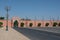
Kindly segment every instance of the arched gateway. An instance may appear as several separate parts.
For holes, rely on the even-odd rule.
[[[19,27],[20,19],[19,17],[13,17],[12,20],[12,24],[13,22],[12,27]]]

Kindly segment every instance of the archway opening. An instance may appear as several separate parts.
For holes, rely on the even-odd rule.
[[[14,22],[14,27],[18,27],[18,21],[16,19]]]
[[[45,26],[49,26],[49,23],[46,23]]]
[[[40,27],[41,25],[41,23],[37,23],[39,24],[36,26]]]
[[[22,27],[24,27],[24,23],[23,22],[19,25]]]
[[[56,27],[57,26],[57,22],[54,22],[53,25],[53,27]]]
[[[33,23],[30,23],[29,26],[32,27],[33,25]]]

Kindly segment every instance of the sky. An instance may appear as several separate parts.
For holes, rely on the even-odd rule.
[[[42,20],[42,19],[46,20],[55,19],[55,20],[60,19],[60,0],[0,0],[0,16],[2,16],[6,17],[6,9],[5,11],[6,6],[9,6],[10,10],[9,11],[9,18],[11,18],[15,16],[17,16],[21,18],[26,18],[31,19]]]

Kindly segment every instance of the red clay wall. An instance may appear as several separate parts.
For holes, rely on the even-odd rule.
[[[0,20],[1,23],[2,21],[3,25],[1,26],[6,27],[7,23],[7,21],[5,20]],[[11,20],[9,20],[8,23],[8,27],[11,27]]]
[[[37,27],[38,23],[41,23],[41,26],[39,27],[46,27],[45,24],[48,23],[49,23],[49,26],[47,27],[52,27],[54,21],[55,22],[60,23],[60,20],[54,20],[56,21],[50,20],[43,20],[45,21],[41,20],[29,20],[31,21],[27,20],[28,21],[24,20],[21,20],[21,19],[17,17],[13,17],[12,20],[8,20],[8,26],[9,27],[14,27],[14,21],[17,20],[18,22],[18,27],[22,27],[20,26],[22,22],[24,23],[24,27],[29,27],[29,23],[33,23],[33,26],[31,27]],[[3,25],[2,26],[6,27],[7,24],[6,23],[7,21],[5,20],[0,20],[0,22],[3,22]]]

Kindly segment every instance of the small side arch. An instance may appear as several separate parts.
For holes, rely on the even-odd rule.
[[[24,27],[24,23],[22,21],[20,24],[21,27]]]
[[[33,23],[29,23],[29,27],[32,27],[33,25]]]
[[[40,27],[41,25],[41,23],[37,23],[39,24],[36,26]]]

